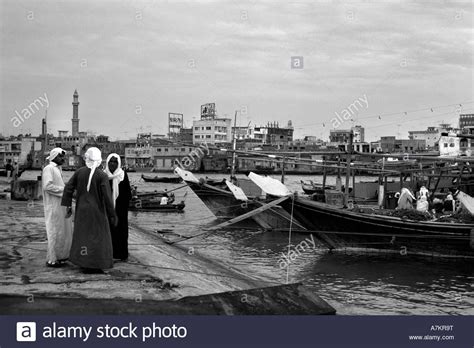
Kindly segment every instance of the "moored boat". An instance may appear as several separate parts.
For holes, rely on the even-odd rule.
[[[161,204],[160,200],[144,200],[137,199],[130,201],[129,211],[142,211],[165,212],[179,212],[185,208],[185,204],[182,200],[180,203],[175,203]]]
[[[389,251],[400,253],[435,256],[470,258],[474,261],[474,221],[463,223],[457,222],[417,221],[403,216],[399,217],[379,214],[372,212],[362,212],[357,208],[349,209],[311,200],[303,197],[295,197],[294,202],[286,201],[280,204],[288,211],[293,211],[294,217],[304,225],[308,231],[322,232],[330,238],[336,246],[343,248],[350,247]]]
[[[145,182],[151,182],[170,183],[179,183],[183,180],[179,177],[169,177],[147,176],[142,174],[141,177]]]
[[[257,226],[267,229],[288,229],[291,223],[300,228],[304,228],[296,219],[292,220],[290,214],[285,211],[281,206],[277,205],[266,206],[275,199],[268,196],[268,199],[261,198],[262,194],[262,190],[260,189],[249,180],[239,179],[239,189],[243,189],[240,196],[232,192],[229,187],[236,186],[225,180],[218,181],[212,180],[210,185],[204,178],[198,179],[191,173],[176,167],[175,172],[182,177],[186,183],[214,215],[219,219],[229,220],[238,219],[241,217],[249,216],[244,220],[253,222],[255,226]]]
[[[314,183],[314,182],[310,180],[309,183],[305,182],[301,179],[301,186],[304,193],[309,195],[317,193],[324,193],[324,190],[327,189],[334,190],[336,186],[326,185],[323,190],[323,185],[321,184]]]

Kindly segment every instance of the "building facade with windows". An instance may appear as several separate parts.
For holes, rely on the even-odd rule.
[[[232,131],[231,124],[232,120],[225,118],[205,118],[193,122],[193,144],[197,144],[204,143],[210,144],[229,143],[232,141]]]
[[[469,127],[474,126],[474,114],[460,114],[459,119],[459,128],[462,129],[466,127]]]

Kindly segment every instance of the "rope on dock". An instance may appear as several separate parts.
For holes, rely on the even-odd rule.
[[[248,281],[248,279],[246,278],[222,274],[218,274],[202,272],[176,268],[170,267],[159,266],[146,264],[135,262],[128,261],[127,263],[141,266],[154,268],[170,270],[189,273],[206,275],[211,276],[222,277],[234,279],[244,281]],[[271,282],[269,283],[272,284],[279,285],[279,283],[275,283]]]
[[[294,193],[292,196],[292,202],[290,218],[289,230],[288,243],[288,259],[290,260],[291,245],[292,226],[293,222],[294,204]],[[290,263],[287,264],[286,280],[286,284],[290,283],[289,282],[289,277]]]

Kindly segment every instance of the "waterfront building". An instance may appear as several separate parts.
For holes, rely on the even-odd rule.
[[[394,136],[382,136],[380,142],[380,147],[382,152],[395,153],[413,153],[417,152],[424,151],[426,147],[426,143],[424,139],[398,139]]]
[[[34,137],[23,137],[12,140],[8,140],[0,141],[0,167],[4,167],[9,159],[13,163],[17,162],[21,166],[25,166],[29,167],[34,164],[35,160],[33,156],[34,151],[39,151],[41,148],[41,143]],[[36,161],[40,162],[38,158]]]
[[[360,125],[357,125],[351,128],[351,129],[353,133],[353,142],[356,143],[364,143],[365,141],[365,128]]]
[[[228,143],[232,142],[232,137],[231,124],[232,120],[228,118],[207,117],[193,122],[193,144],[198,144],[202,143],[213,144]]]
[[[474,140],[472,137],[474,137],[474,125],[472,126],[464,126],[461,133],[460,134],[460,154],[463,155],[470,156],[474,156]],[[461,135],[469,135],[470,137],[464,137]]]
[[[428,127],[426,130],[420,131],[409,131],[409,139],[414,140],[425,140],[426,150],[435,149],[438,147],[438,143],[441,137],[441,133],[445,132],[456,131],[450,124],[443,123],[436,127],[432,126]]]
[[[361,143],[365,142],[365,128],[359,125],[357,125],[349,129],[336,129],[330,130],[329,138],[330,142],[336,145],[348,144],[350,139],[350,135],[352,131],[353,137],[353,142],[361,142]]]
[[[181,128],[178,137],[178,141],[182,143],[188,144],[192,144],[193,142],[193,129],[192,127],[190,128]]]
[[[459,128],[462,129],[466,127],[469,127],[474,126],[474,114],[460,114],[459,119]]]
[[[283,146],[288,144],[293,141],[293,137],[294,129],[291,121],[288,121],[287,127],[280,127],[279,123],[275,122],[267,123],[267,125],[262,127],[253,126],[253,131],[250,132],[250,138],[256,139],[260,140],[261,144],[269,145],[273,145],[280,149]]]

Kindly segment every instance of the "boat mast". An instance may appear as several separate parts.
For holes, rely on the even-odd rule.
[[[285,177],[285,163],[286,157],[287,156],[283,155],[282,162],[281,167],[282,165],[281,176],[281,181],[284,185]]]
[[[231,178],[230,176],[231,182],[235,177],[235,171],[236,153],[236,126],[237,110],[236,110],[234,115],[234,119],[233,138],[233,148],[232,159],[231,174]]]
[[[47,151],[48,140],[47,125],[47,113],[48,109],[46,108],[45,112],[45,116],[44,133],[44,142],[41,160],[42,162],[42,167],[44,168],[46,163],[46,159],[45,154]]]
[[[346,160],[346,178],[345,183],[344,202],[344,206],[347,207],[349,200],[349,189],[350,173],[351,169],[350,167],[351,163],[351,159],[353,144],[353,134],[352,129],[349,135],[348,154]]]

